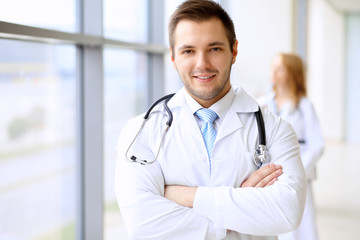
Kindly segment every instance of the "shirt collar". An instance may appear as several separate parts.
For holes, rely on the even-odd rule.
[[[233,88],[230,88],[230,89],[226,95],[218,101],[212,105],[209,109],[215,111],[219,118],[222,119],[224,118],[232,103],[234,99],[235,95]],[[203,108],[195,99],[191,97],[189,93],[186,91],[184,91],[185,99],[186,103],[188,104],[190,109],[193,114],[198,110],[202,108]]]
[[[234,112],[254,112],[258,110],[258,103],[251,97],[240,87],[233,88],[233,86],[228,93],[221,99],[217,102],[225,101],[224,106],[220,103],[218,109],[217,103],[210,107],[211,109],[215,110],[220,118],[224,116],[231,107]],[[173,110],[179,107],[183,107],[185,103],[193,114],[199,109],[203,107],[193,99],[187,92],[184,87],[177,92],[174,96],[169,102],[168,106]],[[216,106],[216,109],[212,108]]]

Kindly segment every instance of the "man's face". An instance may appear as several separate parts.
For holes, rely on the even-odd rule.
[[[177,26],[174,35],[174,43],[173,52],[170,48],[171,58],[178,73],[183,82],[186,89],[192,97],[204,107],[209,107],[224,96],[230,90],[230,79],[231,65],[235,62],[237,53],[237,40],[233,47],[233,51],[231,51],[224,27],[222,23],[219,19],[213,18],[206,21],[198,22],[187,20],[181,20]]]

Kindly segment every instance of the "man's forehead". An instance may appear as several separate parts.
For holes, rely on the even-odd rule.
[[[210,45],[215,43],[224,44],[228,43],[225,28],[220,20],[216,18],[210,18],[212,19],[201,21],[196,21],[185,19],[180,21],[177,26],[175,30],[174,38],[175,42],[175,46],[192,45],[203,44]]]
[[[221,20],[219,18],[215,17],[210,17],[212,18],[202,20],[198,20],[188,19],[187,18],[180,20],[177,24],[176,28],[175,29],[175,33],[178,28],[179,26],[180,25],[195,26],[212,25],[222,25],[223,29],[224,27]]]

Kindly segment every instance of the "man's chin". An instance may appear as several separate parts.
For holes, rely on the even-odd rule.
[[[219,92],[215,90],[211,91],[210,92],[208,88],[206,89],[205,89],[201,91],[197,91],[195,95],[197,97],[200,99],[205,100],[209,100],[213,99],[217,96]]]

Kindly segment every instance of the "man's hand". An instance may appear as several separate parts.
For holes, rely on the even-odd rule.
[[[277,177],[279,177],[282,173],[282,166],[280,165],[270,164],[260,168],[256,171],[247,179],[241,184],[241,187],[264,187],[272,185],[272,184],[278,180]]]
[[[193,207],[193,203],[197,187],[192,187],[173,185],[168,185],[170,186],[165,186],[165,192],[164,197],[176,203],[185,207]]]

